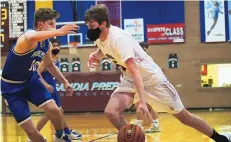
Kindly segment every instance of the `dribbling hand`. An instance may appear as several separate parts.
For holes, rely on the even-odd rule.
[[[72,96],[73,94],[73,89],[69,83],[68,82],[64,84],[65,90],[66,88],[67,96]]]
[[[147,109],[147,104],[142,102],[138,102],[137,112],[136,112],[140,117],[141,115],[142,121],[143,119],[144,124],[151,124],[152,122],[152,117],[150,113],[148,107]]]

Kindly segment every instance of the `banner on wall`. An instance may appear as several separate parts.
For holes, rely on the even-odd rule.
[[[185,35],[184,32],[184,23],[176,23],[174,24],[169,24],[147,25],[147,40],[148,44],[157,43],[175,43],[184,42]]]
[[[231,41],[231,1],[228,1],[228,18],[229,32],[229,39],[227,40]]]
[[[212,1],[207,1],[209,0],[205,1],[204,2],[204,9],[205,31],[204,36],[205,34],[205,42],[219,42],[226,41],[226,37],[225,20],[224,2],[224,0]]]
[[[77,111],[102,111],[104,110],[111,95],[115,89],[119,86],[120,82],[120,77],[121,73],[119,72],[97,72],[93,73],[64,73],[64,75],[70,83],[73,89],[73,96],[66,96],[66,94],[65,89],[63,84],[57,81],[56,88],[60,96],[62,104],[62,108],[66,111],[72,112]]]
[[[135,40],[139,42],[143,42],[144,40],[144,29],[143,18],[138,18],[140,19],[124,19],[124,30],[128,32],[133,36]]]

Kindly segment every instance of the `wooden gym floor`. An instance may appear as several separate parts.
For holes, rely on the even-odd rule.
[[[70,114],[65,116],[70,128],[77,130],[83,134],[82,142],[116,142],[116,131],[104,116],[102,113],[91,114]],[[149,142],[213,142],[210,140],[205,136],[201,134],[193,129],[185,126],[180,123],[180,122],[170,115],[165,113],[160,113],[159,116],[160,126],[162,131],[159,133],[146,134],[146,141]],[[11,116],[0,116],[0,142],[26,142],[27,137],[20,127],[16,124],[14,118]],[[219,132],[231,132],[231,110],[229,111],[217,111],[213,112],[207,111],[191,111],[195,114],[206,120],[207,122]],[[54,132],[53,127],[49,121],[42,131],[42,133],[48,140],[48,142],[53,142]],[[132,124],[135,120],[135,115],[132,113],[126,113],[125,116]],[[33,122],[36,124],[40,117],[40,116],[33,115],[32,118]]]

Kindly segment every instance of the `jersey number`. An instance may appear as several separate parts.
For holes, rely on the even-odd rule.
[[[36,71],[38,67],[40,62],[35,60],[32,62],[30,69],[28,70],[31,71]]]

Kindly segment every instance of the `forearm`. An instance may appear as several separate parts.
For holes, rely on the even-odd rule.
[[[55,37],[55,36],[59,36],[62,34],[58,31],[60,30],[54,30],[52,31],[38,31],[31,33],[25,34],[25,38],[28,40],[35,42],[43,41],[43,40]]]
[[[44,78],[42,77],[42,73],[44,70],[44,66],[43,62],[41,62],[38,67],[37,72],[40,78],[40,80],[43,84],[45,86],[49,84],[44,80]]]
[[[59,70],[54,64],[47,66],[46,68],[52,75],[53,76],[57,79],[63,83],[67,83],[68,81],[66,79]]]
[[[40,71],[37,71],[38,74],[40,78],[39,78],[43,85],[45,86],[49,85],[48,84],[44,79],[42,76]]]
[[[143,80],[139,72],[135,73],[133,73],[133,77],[136,89],[137,89],[137,92],[139,96],[141,102],[146,102],[145,96],[144,95],[145,93]]]
[[[98,48],[96,52],[95,50],[94,56],[98,59],[100,60],[100,59],[104,57],[104,55],[100,49]]]

